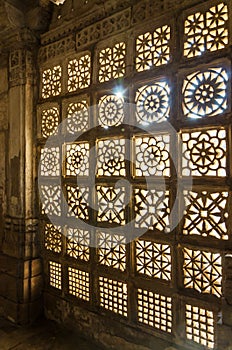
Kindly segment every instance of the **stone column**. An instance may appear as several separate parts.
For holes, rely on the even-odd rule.
[[[36,177],[36,151],[34,137],[36,131],[35,102],[37,81],[36,76],[36,57],[37,43],[32,33],[24,29],[10,36],[7,41],[9,47],[7,48],[8,58],[9,85],[8,92],[8,120],[9,124],[8,139],[6,143],[7,151],[7,179],[6,210],[2,249],[0,256],[0,314],[5,316],[17,323],[23,324],[33,321],[42,311],[42,270],[39,255],[38,223],[36,210],[37,206],[35,181]]]

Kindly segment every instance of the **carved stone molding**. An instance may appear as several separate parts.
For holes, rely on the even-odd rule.
[[[76,40],[76,44],[77,48],[83,47],[83,46],[91,44],[97,41],[127,29],[130,27],[131,12],[129,8],[116,14],[92,25],[84,29],[77,33]]]
[[[39,53],[39,62],[42,63],[46,62],[47,60],[51,59],[60,55],[66,54],[75,50],[75,40],[73,36],[74,35],[70,35],[65,38],[49,45],[40,48]]]
[[[25,84],[26,80],[30,80],[32,83],[34,75],[33,61],[34,61],[32,52],[25,49],[19,49],[17,50],[11,51],[9,57],[9,83],[11,87],[14,86]]]

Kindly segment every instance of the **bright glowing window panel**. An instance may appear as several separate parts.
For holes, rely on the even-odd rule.
[[[124,101],[123,97],[119,97],[116,95],[104,95],[99,99],[98,104],[98,121],[100,125],[104,127],[108,127],[120,125],[123,121],[124,117]]]
[[[212,311],[202,308],[195,306],[190,305],[186,304],[186,333],[187,339],[189,339],[208,348],[213,349],[215,344],[214,341],[214,316]]]
[[[67,108],[66,115],[67,116],[66,123],[66,128],[67,132],[71,134],[75,134],[79,132],[83,132],[87,130],[89,126],[89,106],[86,100],[82,100],[82,101],[70,103],[69,104]]]
[[[227,110],[228,104],[228,76],[227,71],[223,68],[219,68],[209,68],[203,72],[198,71],[188,75],[184,81],[182,90],[183,96],[183,108],[184,116],[190,118],[199,118],[210,117],[222,114]]]
[[[66,167],[65,172],[67,176],[88,176],[89,174],[89,143],[87,142],[81,142],[83,143],[78,143],[66,144],[65,151]]]
[[[228,235],[227,223],[228,213],[228,192],[225,191],[221,192],[214,192],[204,191],[200,192],[188,191],[184,191],[185,201],[184,223],[183,230],[183,234],[188,235],[199,235],[203,237],[207,237],[211,236],[219,239],[228,240],[229,236]]]
[[[104,265],[124,271],[126,268],[126,239],[124,236],[117,234],[106,233],[101,231],[97,231],[97,235],[98,257],[100,264]]]
[[[182,137],[182,176],[216,176],[221,177],[226,176],[226,154],[227,150],[226,137],[226,131],[223,129],[214,129],[210,130],[206,130],[189,132],[183,132]]]
[[[55,226],[51,224],[45,224],[45,234],[44,232],[45,238],[45,248],[56,253],[61,253],[62,247],[62,240],[61,227],[59,226]]]
[[[91,59],[90,54],[86,54],[77,59],[70,60],[68,64],[68,92],[73,92],[79,89],[87,88],[90,84],[91,78]]]
[[[46,147],[42,149],[41,148],[40,167],[40,175],[43,176],[60,176],[60,154],[59,147]]]
[[[54,107],[52,108],[46,109],[42,111],[41,118],[41,126],[42,136],[46,138],[53,135],[57,134],[57,130],[59,123],[59,113],[58,108]]]
[[[139,124],[147,125],[154,122],[158,123],[166,121],[169,116],[170,110],[170,90],[168,82],[159,80],[161,81],[156,81],[152,84],[143,86],[138,89],[136,93],[136,119]]]
[[[89,188],[87,187],[73,186],[66,185],[67,194],[68,214],[68,216],[73,217],[71,216],[76,216],[77,218],[85,221],[89,219]]]
[[[171,251],[170,246],[166,244],[155,243],[148,241],[140,240],[136,242],[136,268],[138,273],[146,275],[150,277],[163,279],[166,280],[171,280]]]
[[[113,186],[97,186],[98,209],[98,214],[97,221],[102,222],[115,223],[121,225],[125,224],[125,215],[124,211],[125,207],[125,187],[114,188]]]
[[[185,288],[192,288],[196,290],[201,293],[213,294],[220,298],[222,291],[222,261],[220,253],[214,253],[203,251],[184,248],[183,252],[184,254],[184,263],[183,267],[184,277],[184,284]]]
[[[90,287],[89,278],[89,273],[81,270],[69,267],[68,268],[69,290],[69,294],[73,295],[78,298],[87,301],[89,301],[89,297],[90,293],[89,291]]]
[[[66,242],[67,250],[67,254],[71,257],[78,259],[76,258],[86,261],[88,261],[90,256],[90,248],[89,250],[90,242],[90,235],[89,231],[73,228],[68,228],[67,231],[67,244]]]
[[[125,61],[126,49],[126,45],[124,42],[120,42],[111,47],[106,48],[100,51],[99,56],[99,81],[100,83],[108,81],[111,79],[116,79],[124,76],[125,74],[125,69],[126,65]]]
[[[206,51],[214,51],[219,50],[225,48],[228,43],[228,9],[227,4],[221,3],[217,5],[212,7],[205,13],[197,12],[188,16],[185,21],[184,32],[185,36],[184,49],[184,56],[190,58],[202,55]]]
[[[170,147],[170,136],[167,134],[161,134],[159,135],[154,135],[153,137],[141,136],[134,138],[135,150],[135,176],[170,176],[170,153],[169,155]]]
[[[49,261],[49,276],[50,286],[61,290],[62,286],[62,281],[61,268],[61,264],[53,261]]]
[[[40,194],[42,206],[42,214],[60,216],[61,214],[61,188],[60,186],[52,185],[41,185],[40,190]]]
[[[51,68],[43,71],[42,76],[42,98],[46,99],[52,96],[55,96],[60,95],[61,91],[61,86],[62,70],[60,65]]]
[[[101,306],[106,309],[115,313],[120,314],[126,317],[127,315],[127,284],[122,282],[106,278],[107,277],[101,277],[100,275],[99,280],[100,304],[100,306]]]
[[[145,189],[135,189],[135,228],[146,228],[151,230],[156,229],[161,231],[168,230],[170,225],[169,218],[170,213],[169,200],[169,191],[157,190],[149,189],[151,190]]]
[[[111,139],[109,140],[97,140],[97,176],[125,176],[125,149],[126,139]]]
[[[171,298],[142,289],[138,289],[138,320],[139,322],[149,326],[154,327],[164,332],[172,333],[172,300]]]
[[[153,32],[148,32],[144,34],[138,36],[136,40],[136,70],[139,72],[150,69],[153,66],[158,66],[166,64],[170,61],[170,45],[171,33],[170,26],[166,25],[158,28]]]

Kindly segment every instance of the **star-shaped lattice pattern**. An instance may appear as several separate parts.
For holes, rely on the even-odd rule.
[[[126,45],[124,42],[120,42],[111,47],[106,48],[100,51],[99,56],[99,82],[104,82],[108,81],[112,79],[116,79],[124,76],[125,74],[125,69],[126,65],[125,61],[126,49]]]
[[[124,214],[125,206],[125,187],[114,188],[113,186],[97,186],[98,209],[98,214],[97,221],[100,222],[116,223],[121,225],[125,224],[125,212]]]
[[[87,187],[73,186],[66,185],[67,195],[67,203],[69,208],[68,212],[68,216],[75,216],[80,219],[85,221],[89,219],[89,188]]]
[[[228,236],[227,221],[229,215],[228,212],[228,192],[225,191],[221,192],[214,192],[204,191],[200,192],[190,191],[184,191],[185,201],[184,223],[183,230],[183,234],[188,235],[199,235],[205,237],[211,236],[219,239],[228,240]]]
[[[90,253],[89,245],[90,247],[90,235],[89,231],[80,229],[72,228],[68,227],[70,228],[67,228],[67,236],[66,234],[67,240],[66,248],[67,250],[67,254],[71,257],[76,259],[80,259],[86,261],[90,260],[89,259]]]
[[[41,185],[40,188],[40,195],[42,206],[42,214],[60,216],[61,214],[61,187],[57,185]]]
[[[60,253],[62,249],[62,240],[61,227],[59,226],[55,226],[51,224],[45,224],[45,229],[44,233],[45,239],[45,248],[56,253]]]
[[[124,236],[115,234],[107,233],[101,231],[97,231],[97,239],[98,253],[98,257],[100,264],[104,265],[124,271],[126,268],[126,239]]]
[[[116,126],[122,123],[124,117],[124,113],[123,109],[124,105],[124,99],[115,95],[104,95],[99,99],[98,106],[98,120],[100,125],[108,127],[115,126]]]
[[[68,90],[69,92],[73,92],[79,89],[83,89],[88,87],[90,85],[91,79],[91,58],[90,54],[86,54],[76,59],[69,61],[68,66]]]
[[[149,190],[145,189],[135,189],[135,228],[146,228],[151,230],[156,229],[160,231],[168,230],[170,225],[169,218],[170,213],[169,200],[169,191],[157,190],[153,189]]]
[[[220,298],[222,294],[222,259],[220,253],[214,253],[205,251],[195,250],[185,248],[183,249],[184,257],[184,262],[183,266],[184,276],[184,284],[185,288],[192,288],[196,290],[201,293],[206,293],[215,295]]]
[[[211,117],[216,115],[221,114],[227,109],[228,105],[228,74],[225,68],[210,68],[202,72],[198,71],[192,74],[188,75],[184,81],[182,90],[183,94],[183,107],[184,117],[195,118]]]
[[[83,131],[82,132],[87,130],[89,125],[89,106],[87,101],[85,100],[80,100],[82,101],[69,103],[66,113],[67,115],[67,119],[65,120],[67,132],[71,134],[74,134],[78,132]]]
[[[202,55],[206,51],[214,51],[222,49],[226,47],[228,43],[229,39],[228,34],[228,7],[225,3],[221,3],[217,5],[212,7],[208,11],[204,12],[197,12],[188,16],[185,21],[184,32],[185,36],[184,47],[184,56],[190,58]]]
[[[148,241],[140,240],[136,242],[136,266],[137,272],[154,278],[158,278],[166,280],[171,280],[171,251],[170,246],[166,244],[155,243]]]

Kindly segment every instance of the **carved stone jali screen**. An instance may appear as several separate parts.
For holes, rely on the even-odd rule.
[[[109,12],[95,23],[89,15],[86,28],[81,22],[62,24],[59,30],[64,39],[58,39],[58,28],[43,36],[39,57],[41,80],[40,97],[37,109],[38,125],[37,143],[40,154],[41,233],[43,238],[43,254],[46,277],[46,292],[69,303],[119,321],[125,325],[187,347],[221,349],[221,314],[224,301],[227,297],[226,279],[224,274],[231,245],[231,183],[232,177],[231,158],[231,99],[230,2],[206,2],[193,6],[198,1],[183,2],[174,10],[169,2],[165,1],[166,12],[155,20],[150,18],[153,5],[148,1],[141,1],[134,5]]]

